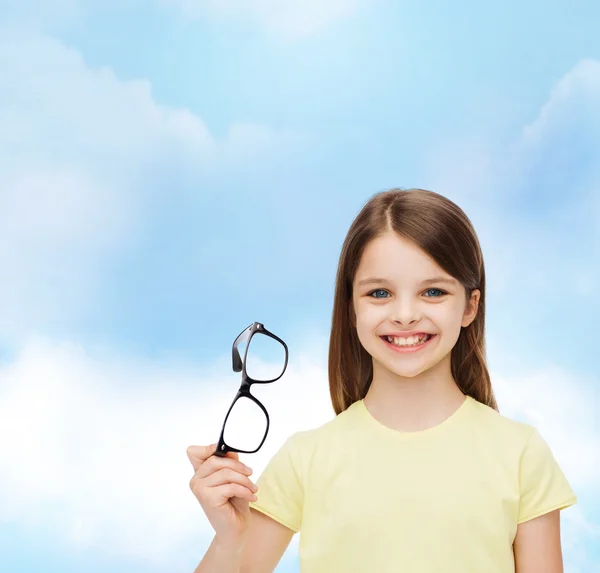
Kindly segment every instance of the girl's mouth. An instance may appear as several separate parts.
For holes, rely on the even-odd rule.
[[[413,345],[407,346],[401,346],[389,341],[387,336],[380,337],[383,342],[391,349],[396,352],[401,353],[407,353],[416,352],[425,348],[437,335],[433,334],[428,334],[424,342]]]

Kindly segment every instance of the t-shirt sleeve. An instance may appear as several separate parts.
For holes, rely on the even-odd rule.
[[[301,527],[304,493],[302,477],[302,468],[296,433],[289,437],[271,459],[256,482],[258,488],[257,501],[248,503],[250,507],[262,512],[295,532],[299,532]]]
[[[546,442],[534,427],[521,456],[519,472],[520,495],[519,514],[517,523],[519,524],[557,509],[563,509],[577,503],[577,498]]]

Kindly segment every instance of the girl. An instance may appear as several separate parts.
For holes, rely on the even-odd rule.
[[[213,457],[215,446],[191,446],[187,452],[196,474],[189,483],[215,530],[215,538],[195,573],[272,573],[295,532],[300,532],[299,554],[301,573],[563,573],[559,511],[578,501],[544,439],[534,427],[499,415],[485,359],[485,268],[479,242],[470,220],[455,203],[436,193],[419,189],[395,189],[373,195],[356,217],[343,244],[337,273],[329,354],[329,386],[336,417],[320,427],[291,435],[270,461],[255,485],[236,453]]]

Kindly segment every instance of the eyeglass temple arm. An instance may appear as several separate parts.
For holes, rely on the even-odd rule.
[[[242,372],[243,363],[237,346],[249,338],[252,329],[256,323],[253,323],[242,331],[235,339],[232,348],[232,366],[234,372]]]

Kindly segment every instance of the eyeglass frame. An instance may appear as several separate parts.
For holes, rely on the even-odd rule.
[[[287,367],[288,361],[288,348],[285,342],[274,334],[265,328],[263,324],[259,322],[254,322],[243,330],[235,339],[232,346],[232,366],[234,372],[242,372],[242,381],[239,389],[226,415],[214,455],[221,457],[225,457],[228,452],[244,453],[247,454],[256,453],[263,445],[267,437],[270,425],[270,421],[268,413],[266,409],[258,399],[250,393],[251,384],[265,384],[274,382],[282,377]],[[236,402],[241,397],[245,397],[250,399],[256,403],[262,410],[265,414],[267,421],[267,425],[265,434],[260,444],[256,449],[251,451],[241,450],[231,447],[224,442],[224,430],[229,416]],[[269,336],[282,344],[285,351],[285,359],[283,369],[279,376],[270,380],[255,380],[248,376],[246,370],[246,359],[252,338],[256,333],[260,333]],[[237,346],[247,339],[248,341],[243,360]]]

